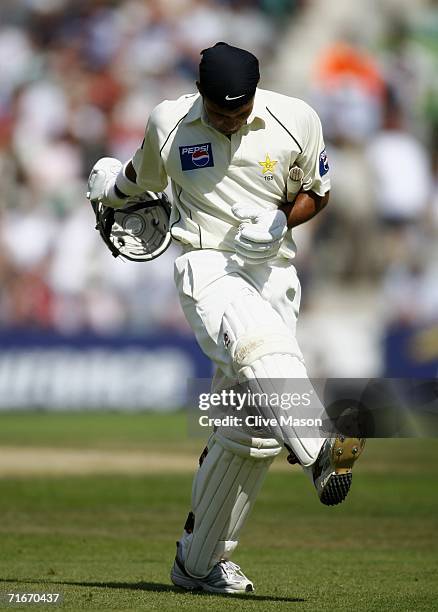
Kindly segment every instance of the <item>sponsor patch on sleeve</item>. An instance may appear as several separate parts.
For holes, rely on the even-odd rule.
[[[210,167],[214,166],[213,156],[211,143],[200,144],[187,146],[181,146],[179,147],[182,170],[185,171]]]
[[[326,149],[325,149],[321,152],[319,160],[319,172],[321,177],[325,175],[329,170],[328,158],[327,157]]]

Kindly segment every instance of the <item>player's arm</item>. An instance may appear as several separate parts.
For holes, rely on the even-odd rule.
[[[279,207],[286,216],[288,228],[293,228],[311,219],[321,211],[328,204],[330,187],[329,170],[321,123],[317,114],[311,107],[306,106],[306,112],[302,119],[305,126],[305,136],[301,153],[294,161],[294,165],[287,179],[287,196],[288,202]]]
[[[312,191],[298,193],[293,203],[286,203],[278,208],[286,215],[288,229],[302,224],[316,216],[328,204],[329,198],[329,191],[322,196]]]

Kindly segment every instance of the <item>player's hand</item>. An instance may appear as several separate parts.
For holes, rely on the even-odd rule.
[[[111,194],[114,188],[115,180],[122,167],[122,163],[114,158],[106,157],[98,160],[92,169],[89,177],[86,197],[91,201],[99,201],[108,206],[120,206],[119,201],[113,201]]]
[[[232,211],[235,217],[242,222],[239,227],[235,240],[235,247],[236,253],[245,263],[252,264],[258,264],[267,262],[276,256],[287,231],[287,219],[285,213],[280,210],[263,210],[250,204],[237,204],[232,207]]]

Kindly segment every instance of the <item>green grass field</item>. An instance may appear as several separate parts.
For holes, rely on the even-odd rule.
[[[159,473],[123,474],[50,475],[2,472],[1,455],[8,447],[34,449],[36,462],[39,449],[100,449],[110,453],[143,451],[174,455],[176,464],[182,457],[194,459],[204,442],[188,436],[185,415],[55,414],[0,414],[0,592],[61,592],[64,598],[61,608],[75,610],[157,610],[163,611],[275,610],[410,611],[438,610],[438,441],[430,439],[406,440],[370,440],[357,467],[351,492],[345,503],[335,508],[322,507],[305,476],[296,468],[287,469],[284,455],[280,456],[267,479],[234,558],[255,583],[256,593],[245,596],[218,596],[184,593],[170,584],[169,571],[174,555],[174,546],[189,507],[192,473],[166,469]],[[8,606],[4,608],[28,609],[36,606]],[[57,609],[39,605],[38,609]]]

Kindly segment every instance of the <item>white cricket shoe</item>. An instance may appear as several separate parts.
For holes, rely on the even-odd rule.
[[[322,447],[318,457],[312,467],[313,481],[321,502],[326,505],[331,506],[341,503],[347,495],[351,485],[352,479],[352,469],[354,462],[358,459],[362,452],[365,444],[365,438],[348,438],[340,435],[335,438],[330,438],[325,441]]]
[[[177,552],[174,564],[172,568],[170,578],[174,585],[190,590],[201,590],[214,593],[223,593],[234,594],[254,591],[253,583],[245,576],[238,565],[230,561],[223,560],[217,563],[206,577],[202,578],[195,578],[189,575],[185,570],[184,563],[181,558],[181,547],[179,542],[177,542]]]

